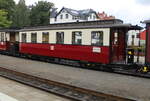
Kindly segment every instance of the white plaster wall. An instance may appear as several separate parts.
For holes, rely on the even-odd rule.
[[[128,32],[128,43],[127,41],[128,46],[132,45],[132,35],[134,35],[134,45],[137,46],[139,45],[139,38],[135,37],[138,35],[136,34],[140,32],[138,31],[132,30]]]
[[[69,22],[75,22],[76,20],[71,19],[73,18],[72,15],[71,15],[68,13],[64,11],[65,12],[60,13],[57,17],[56,19],[56,23],[60,23]],[[66,14],[68,14],[68,19],[66,19]],[[61,15],[63,15],[63,16],[62,20],[61,17],[60,19]]]
[[[89,21],[97,20],[96,15],[95,13],[91,13],[91,19],[89,15],[88,20]],[[95,20],[94,18],[95,15]]]
[[[55,22],[55,18],[50,18],[50,24],[56,23]]]
[[[89,16],[87,20],[75,19],[73,19],[73,15],[70,14],[66,11],[65,10],[61,11],[61,13],[56,17],[56,21],[55,22],[55,18],[50,18],[50,24],[59,23],[65,23],[70,22],[74,22],[81,21],[79,22],[86,21],[90,21],[97,20],[96,15],[95,13],[91,13],[91,17],[92,15],[91,19]],[[68,14],[68,19],[66,19],[66,14]],[[63,16],[62,20],[61,17],[60,19],[61,15],[63,15]],[[93,16],[95,16],[95,20],[94,17]]]

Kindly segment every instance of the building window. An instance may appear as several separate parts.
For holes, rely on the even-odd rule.
[[[24,42],[25,43],[27,38],[26,37],[26,33],[22,33],[22,42]]]
[[[81,18],[77,16],[73,16],[72,19],[75,20],[79,19]]]
[[[89,19],[92,19],[92,15],[88,16],[91,18]]]
[[[48,43],[49,41],[49,32],[43,32],[42,35],[42,43]]]
[[[60,19],[63,19],[63,15],[60,15]]]
[[[72,32],[72,44],[76,44],[81,45],[82,43],[82,32]]]
[[[136,35],[136,38],[140,38],[140,34],[138,32]]]
[[[64,32],[57,32],[56,35],[56,43],[59,44],[63,44],[64,42]]]
[[[99,45],[97,46],[102,45],[103,45],[103,32],[101,31],[93,31],[91,34],[91,44],[94,45]]]
[[[93,15],[93,19],[96,19],[96,17],[97,16]]]
[[[1,40],[3,43],[4,39],[4,33],[1,33]]]
[[[67,13],[66,15],[66,19],[68,19],[69,15]]]
[[[133,34],[132,36],[133,40],[135,37]]]
[[[31,43],[37,43],[37,33],[31,33]]]
[[[132,36],[132,42],[131,42],[134,47],[134,40],[135,36],[133,34]]]

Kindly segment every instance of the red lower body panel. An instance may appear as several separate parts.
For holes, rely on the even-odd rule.
[[[44,56],[54,57],[61,58],[76,60],[86,61],[91,62],[102,63],[106,64],[109,63],[109,47],[101,46],[103,47],[89,46],[73,45],[69,45],[53,44],[41,44],[25,43],[20,43],[20,53],[30,54]]]
[[[0,50],[3,51],[7,50],[7,47],[6,42],[0,42]]]

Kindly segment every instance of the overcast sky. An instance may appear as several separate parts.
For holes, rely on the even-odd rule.
[[[112,15],[116,17],[117,18],[121,19],[126,23],[139,24],[141,20],[142,21],[148,19],[150,19],[150,0],[44,0],[46,1],[53,2],[57,8],[62,9],[60,8],[65,7],[79,10],[80,9],[86,9],[91,8],[98,12],[102,12],[105,11],[108,15]],[[39,0],[26,0],[26,4],[29,5],[34,4],[36,2],[41,1]],[[17,4],[17,2],[20,0],[15,0]]]

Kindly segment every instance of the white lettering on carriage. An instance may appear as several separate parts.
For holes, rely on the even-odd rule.
[[[101,53],[101,48],[99,47],[93,47],[93,52],[96,53]]]
[[[50,50],[54,50],[54,46],[50,46]]]

